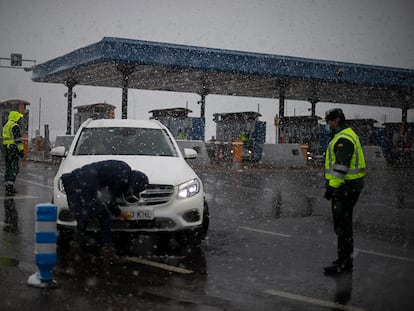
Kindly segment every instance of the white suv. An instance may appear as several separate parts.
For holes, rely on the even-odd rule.
[[[150,232],[160,232],[179,233],[189,244],[196,245],[200,243],[207,233],[209,222],[209,213],[203,190],[203,184],[191,167],[187,164],[186,159],[195,158],[198,154],[192,149],[184,149],[184,157],[172,135],[166,127],[159,122],[153,120],[107,119],[94,120],[90,119],[85,121],[77,132],[68,151],[64,146],[54,147],[51,152],[52,156],[63,157],[62,161],[54,180],[53,191],[53,203],[58,206],[58,215],[57,226],[61,243],[67,243],[76,224],[74,217],[68,208],[67,200],[61,180],[61,175],[90,163],[111,159],[124,161],[134,170],[140,170],[148,176],[149,184],[146,190],[142,192],[139,201],[135,202],[128,201],[123,198],[118,198],[118,203],[121,210],[130,211],[133,218],[129,221],[113,220],[112,225],[112,231],[122,231],[131,233]],[[92,223],[87,230],[96,231],[99,226]]]

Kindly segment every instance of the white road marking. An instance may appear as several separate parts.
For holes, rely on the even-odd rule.
[[[18,195],[10,196],[0,196],[0,200],[12,199],[17,200],[31,199],[38,198],[37,196],[26,195],[22,195],[16,194]]]
[[[49,189],[53,189],[53,187],[51,186],[45,185],[41,183],[30,181],[24,179],[18,178],[19,181],[34,185],[45,188]]]
[[[399,256],[393,255],[388,254],[374,251],[355,248],[355,251],[358,252],[374,255],[384,257],[393,259],[397,259],[406,261],[410,262],[414,262],[414,259],[406,257]]]
[[[332,308],[336,310],[357,311],[363,311],[363,309],[346,305],[336,303],[329,301],[322,300],[305,296],[290,293],[281,291],[273,290],[267,290],[264,292],[270,295],[271,295],[289,299],[297,301],[320,306],[330,308]]]
[[[186,269],[157,262],[148,260],[146,259],[135,257],[127,257],[129,256],[123,258],[128,261],[129,261],[143,264],[162,269],[178,273],[185,274],[190,274],[194,272],[191,270]]]
[[[255,232],[267,234],[272,235],[283,237],[284,237],[288,238],[293,236],[285,234],[275,232],[262,230],[248,227],[238,227],[241,229]]]
[[[414,259],[395,255],[378,252],[374,251],[361,249],[359,248],[355,248],[355,251],[358,252],[379,256],[387,258],[396,259],[405,261],[410,262],[414,262]],[[248,227],[238,227],[241,229],[260,233],[278,236],[285,237],[292,237],[292,235],[289,235],[275,232],[262,230]]]

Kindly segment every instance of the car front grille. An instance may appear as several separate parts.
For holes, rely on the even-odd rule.
[[[146,189],[140,195],[140,199],[139,206],[153,206],[163,204],[169,202],[174,193],[174,187],[170,185],[148,185]],[[69,210],[62,210],[59,215],[59,220],[66,222],[73,222],[75,219],[72,212]],[[118,202],[118,205],[125,206],[125,202]]]
[[[149,206],[167,203],[171,198],[174,192],[174,187],[170,185],[153,185],[149,184],[145,191],[141,192],[140,196],[143,203],[143,205]]]

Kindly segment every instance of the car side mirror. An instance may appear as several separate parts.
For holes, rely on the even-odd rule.
[[[187,159],[193,159],[197,158],[197,152],[193,149],[188,148],[184,148],[184,158]]]
[[[61,157],[65,157],[66,155],[65,151],[65,147],[63,146],[58,146],[53,148],[52,148],[50,152],[51,155],[54,156]]]

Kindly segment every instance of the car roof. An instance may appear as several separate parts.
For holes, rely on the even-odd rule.
[[[93,120],[91,119],[84,122],[83,127],[89,128],[98,127],[130,127],[147,128],[160,129],[164,127],[158,121],[152,120],[145,120],[123,119],[103,119]]]

